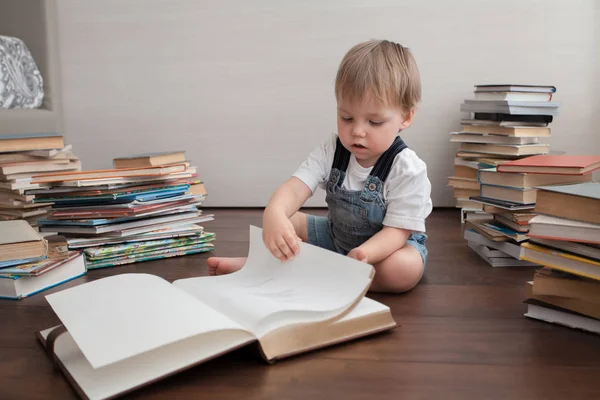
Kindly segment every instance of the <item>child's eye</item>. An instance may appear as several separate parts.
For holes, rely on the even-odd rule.
[[[369,121],[370,124],[375,126],[379,126],[383,124],[385,122],[383,121]]]
[[[343,121],[348,122],[350,122],[354,119],[351,117],[340,117]]]

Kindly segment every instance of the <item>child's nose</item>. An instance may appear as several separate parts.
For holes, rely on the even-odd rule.
[[[362,124],[355,123],[352,129],[352,134],[355,136],[360,137],[364,137],[366,134],[366,130]]]

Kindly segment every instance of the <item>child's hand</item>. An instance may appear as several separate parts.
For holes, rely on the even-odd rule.
[[[348,257],[356,259],[356,260],[368,263],[368,257],[365,251],[359,247],[357,247],[353,249],[348,253]]]
[[[265,212],[263,219],[263,240],[266,246],[276,258],[282,261],[292,260],[299,252],[300,248],[299,243],[301,240],[297,235],[294,227],[291,221],[283,214],[270,212]]]

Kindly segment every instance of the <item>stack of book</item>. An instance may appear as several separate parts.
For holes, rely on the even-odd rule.
[[[594,332],[600,334],[600,182],[586,182],[577,184],[548,186],[539,190],[535,210],[540,214],[531,220],[530,242],[523,244],[522,259],[546,266],[535,273],[533,280],[527,283],[527,317]],[[596,157],[600,165],[600,157]]]
[[[551,132],[548,126],[558,112],[559,103],[551,101],[553,94],[557,89],[553,86],[517,85],[475,85],[474,99],[465,100],[461,107],[461,111],[469,113],[469,118],[461,120],[461,131],[451,133],[451,141],[460,144],[454,163],[454,175],[450,177],[448,185],[453,188],[456,201],[456,207],[461,208],[461,220],[480,217],[475,214],[483,211],[482,205],[471,200],[470,197],[479,195],[481,187],[478,177],[478,170],[482,168],[492,168],[503,162],[540,154],[548,154],[550,145],[540,142],[540,139],[548,138]]]
[[[600,167],[600,158],[581,156],[555,155],[540,155],[503,163],[492,169],[483,169],[479,171],[479,181],[481,185],[481,194],[470,199],[483,205],[484,218],[467,220],[464,236],[469,242],[469,246],[494,266],[513,266],[532,265],[521,260],[522,250],[519,245],[528,241],[532,222],[537,215],[536,204],[539,190],[551,185],[584,183],[592,180],[592,169],[596,168],[594,159]],[[482,254],[483,248],[474,248],[474,244],[487,246],[506,253],[501,263],[496,264]],[[585,166],[574,170],[569,168],[577,165]],[[495,242],[504,242],[501,249]]]
[[[33,203],[33,197],[25,194],[26,190],[43,187],[43,185],[32,183],[31,179],[33,175],[63,171],[81,171],[81,164],[78,157],[71,150],[71,145],[65,145],[62,135],[54,133],[39,133],[41,134],[13,135],[0,135],[0,221],[15,220],[23,219],[33,226],[37,226],[37,219],[46,213],[51,204],[45,203]]]
[[[85,255],[88,269],[100,268],[209,251],[213,249],[214,234],[204,230],[200,223],[213,220],[213,215],[204,215],[198,207],[206,196],[206,191],[201,181],[197,179],[196,168],[187,161],[184,152],[165,152],[114,159],[114,169],[70,172],[34,176],[32,182],[46,187],[29,190],[27,194],[35,196],[34,202],[53,203],[45,218],[39,219],[40,231],[57,233],[66,237],[70,249],[82,250]]]
[[[45,239],[25,221],[21,220],[14,221],[0,221],[0,298],[15,299],[26,297],[80,276],[86,273],[85,262],[80,252],[74,251],[68,252],[66,240],[59,236],[52,236]]]

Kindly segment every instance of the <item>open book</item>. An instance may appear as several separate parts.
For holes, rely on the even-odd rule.
[[[389,329],[397,326],[388,307],[364,297],[375,273],[372,266],[302,242],[300,254],[293,260],[283,263],[272,256],[263,245],[260,228],[250,227],[250,254],[244,268],[230,275],[183,279],[170,283],[156,276],[145,274],[122,274],[101,279],[45,296],[63,325],[39,332],[38,336],[50,355],[59,365],[82,398],[103,399],[117,396],[250,343],[257,341],[263,357],[269,362],[303,352]]]

